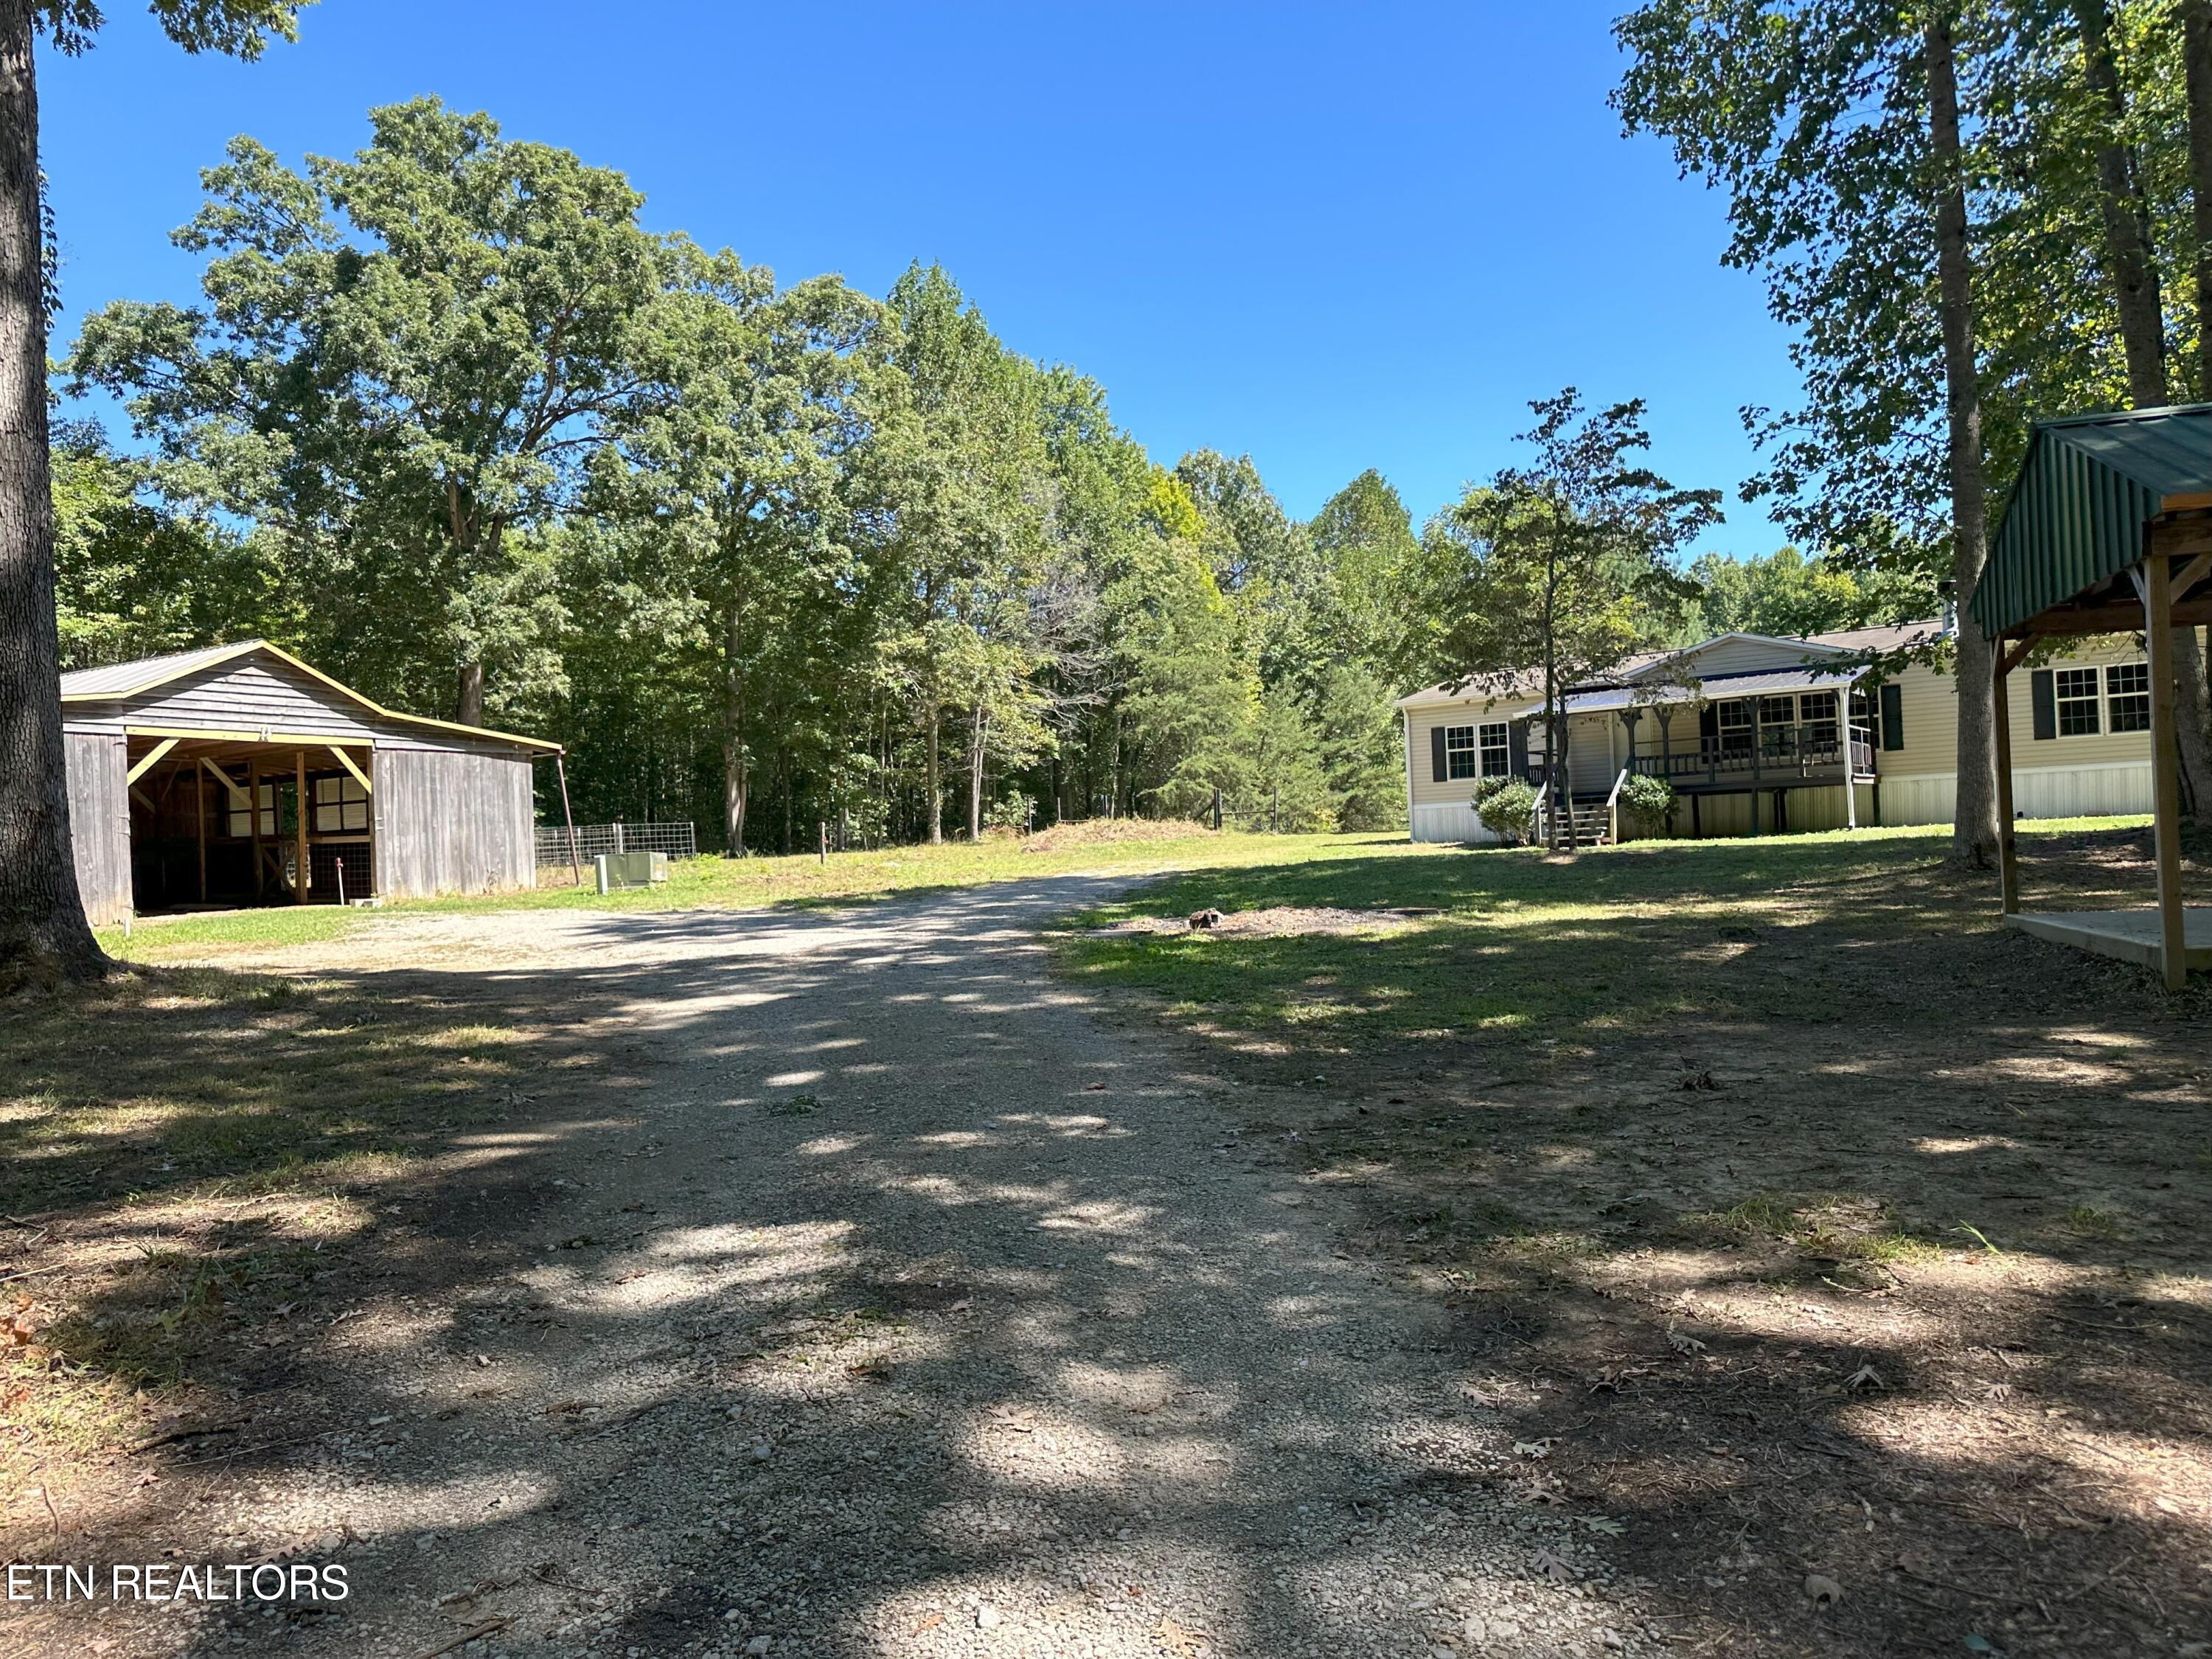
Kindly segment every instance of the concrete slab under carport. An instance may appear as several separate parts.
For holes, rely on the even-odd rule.
[[[2162,967],[2160,912],[2154,908],[2050,913],[2014,913],[2005,917],[2008,925],[2038,937],[2154,969]],[[2212,908],[2195,906],[2185,909],[2185,959],[2188,970],[2212,972]]]

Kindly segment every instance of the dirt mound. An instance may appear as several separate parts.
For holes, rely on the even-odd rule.
[[[1206,825],[1191,819],[1095,819],[1060,824],[1027,837],[1020,843],[1024,852],[1045,853],[1097,845],[1182,840],[1215,833]]]
[[[1096,936],[1181,935],[1200,931],[1226,937],[1279,937],[1324,934],[1351,934],[1395,928],[1439,914],[1432,908],[1364,908],[1274,907],[1257,910],[1217,914],[1218,919],[1199,929],[1188,918],[1139,916],[1095,931]]]

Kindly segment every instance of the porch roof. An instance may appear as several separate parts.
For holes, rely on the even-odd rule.
[[[1569,714],[1611,712],[1636,708],[1723,701],[1747,696],[1782,694],[1802,690],[1838,689],[1852,684],[1865,671],[1861,667],[1799,667],[1741,672],[1702,679],[1695,687],[1672,684],[1604,688],[1569,696],[1566,706]]]

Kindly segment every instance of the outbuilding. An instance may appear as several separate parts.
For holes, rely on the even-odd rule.
[[[85,911],[96,926],[133,914],[187,907],[346,902],[525,888],[535,881],[533,763],[562,754],[550,741],[400,713],[378,703],[265,641],[253,640],[65,673],[60,682],[74,860]]]
[[[2036,424],[1970,607],[1993,647],[2002,910],[2008,925],[2083,949],[2160,969],[2169,990],[2184,989],[2190,969],[2212,969],[2212,909],[2184,903],[2174,641],[2177,632],[2212,623],[2212,404],[2079,416]],[[2150,753],[2157,907],[2153,910],[2034,913],[2022,908],[2016,855],[2012,726],[2008,678],[2020,665],[2058,641],[2138,629],[2146,641],[2143,696]]]

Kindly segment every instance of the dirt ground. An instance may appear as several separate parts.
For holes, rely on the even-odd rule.
[[[1478,1395],[1443,1310],[1340,1245],[1337,1209],[1256,1156],[1207,1099],[1250,1092],[1097,1018],[1091,997],[1051,978],[1042,924],[1115,884],[1065,878],[845,912],[410,915],[275,951],[252,973],[155,973],[87,999],[0,1006],[0,1272],[17,1278],[0,1437],[0,1562],[117,1567],[349,1570],[344,1601],[13,1602],[0,1607],[0,1653],[120,1659],[221,1653],[515,1656],[1207,1659],[1498,1653],[1588,1659],[1663,1651],[1643,1583],[1613,1568],[1605,1533],[1516,1492],[1504,1408]]]
[[[1346,1242],[1450,1310],[1453,1342],[1511,1427],[1513,1491],[1619,1530],[1614,1556],[1651,1583],[1680,1650],[1718,1654],[2212,1654],[2212,1000],[2203,986],[2170,1000],[2145,973],[1996,929],[1980,887],[1933,864],[1834,867],[1784,848],[1750,872],[1770,902],[1738,926],[1702,891],[1666,906],[1694,851],[1656,850],[1646,892],[1632,862],[1530,861],[1529,884],[1618,880],[1613,914],[1543,928],[1541,947],[1476,927],[1369,939],[1356,957],[1330,946],[1155,945],[1221,952],[1206,970],[1109,959],[1158,991],[1122,1003],[1247,1085],[1246,1133],[1307,1188],[1346,1205]],[[1413,1025],[1407,988],[1512,975],[1518,957],[1567,939],[1613,1000],[1515,1029],[1369,1031],[1366,1021]],[[2145,835],[2042,837],[2031,845],[2029,890],[2045,905],[2141,902],[2150,876]],[[1370,900],[1358,872],[1316,869],[1292,880],[1186,878],[1142,905],[1170,915],[1204,901],[1236,914]],[[1497,883],[1461,900],[1509,916],[1527,895]]]
[[[17,1000],[0,1028],[0,1560],[349,1562],[358,1591],[344,1607],[0,1607],[0,1653],[148,1654],[985,1655],[2206,1655],[2212,1631],[2212,999],[1990,926],[1986,894],[1913,848],[1793,842],[1586,855],[1345,858],[1196,874],[1141,895],[1130,926],[1072,933],[1054,984],[1034,930],[1115,885],[1067,878],[842,914],[399,915],[222,973],[157,972],[79,1009]],[[2147,881],[2139,835],[2037,838],[2028,873],[2038,902],[2128,903]],[[1145,968],[1107,1003],[1086,951]],[[1231,924],[1196,936],[1177,920],[1206,902]]]

